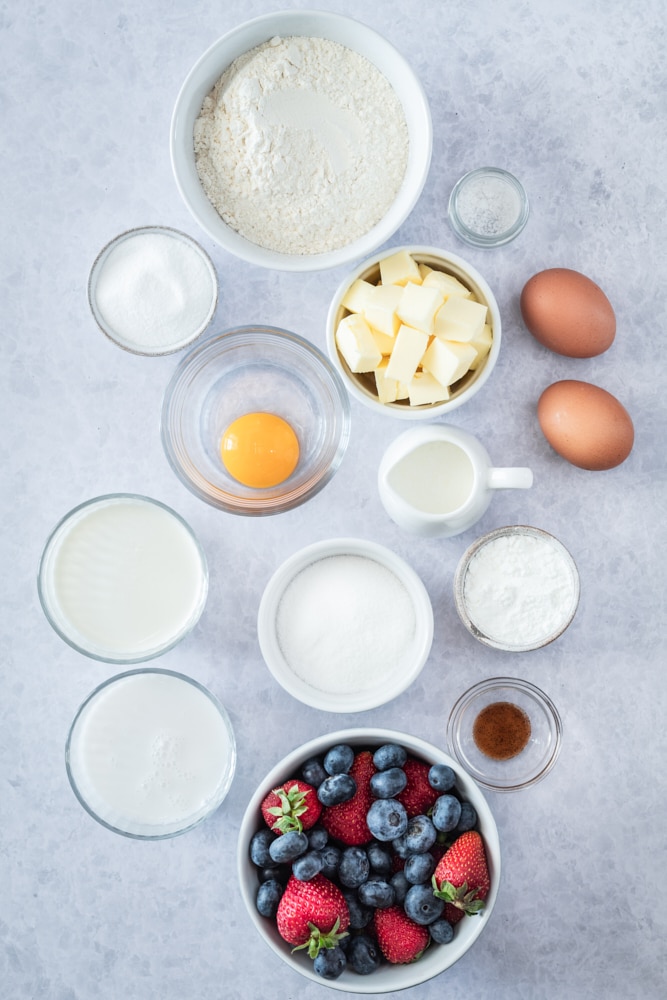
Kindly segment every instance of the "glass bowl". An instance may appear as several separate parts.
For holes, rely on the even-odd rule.
[[[451,192],[448,209],[449,220],[452,228],[458,237],[468,244],[478,248],[492,248],[504,245],[516,238],[526,225],[529,215],[529,204],[526,192],[519,180],[505,169],[491,167],[483,167],[471,171],[460,178]]]
[[[242,819],[238,838],[237,863],[242,898],[251,920],[261,938],[287,966],[314,983],[351,994],[389,994],[427,982],[447,970],[475,945],[487,926],[496,902],[501,878],[501,853],[497,826],[491,809],[479,787],[451,757],[438,747],[416,736],[382,728],[366,727],[330,732],[297,747],[280,760],[261,781],[253,793]],[[347,968],[336,980],[325,980],[313,971],[312,962],[304,951],[296,951],[279,936],[274,920],[259,915],[255,903],[258,887],[257,869],[250,859],[250,840],[262,824],[260,808],[263,800],[270,791],[289,779],[298,776],[304,763],[311,758],[321,758],[333,745],[346,744],[358,750],[367,748],[373,750],[386,743],[397,743],[405,748],[409,755],[430,764],[444,764],[452,767],[456,775],[455,791],[473,806],[477,815],[477,828],[484,841],[491,884],[484,908],[477,915],[465,918],[456,925],[454,938],[449,944],[429,946],[418,960],[405,964],[384,963],[371,975],[360,975]]]
[[[284,10],[262,15],[239,25],[213,43],[201,56],[189,72],[178,94],[172,116],[170,135],[171,162],[178,190],[192,216],[211,238],[232,254],[255,265],[289,271],[313,271],[345,265],[366,255],[389,239],[411,212],[421,193],[429,171],[432,149],[432,123],[427,99],[421,83],[401,54],[382,36],[359,21],[331,12],[312,10]],[[265,248],[242,235],[225,221],[208,198],[197,171],[194,143],[195,125],[204,101],[222,74],[236,59],[263,43],[276,37],[284,39],[297,36],[324,38],[344,46],[359,54],[373,64],[388,81],[402,106],[408,133],[408,159],[403,181],[393,201],[381,219],[367,232],[346,245],[320,253],[287,253]],[[331,132],[341,138],[342,129],[339,123],[332,121]],[[355,95],[355,101],[363,102],[363,91]]]
[[[544,778],[553,768],[561,749],[562,725],[558,711],[549,697],[532,683],[520,679],[497,677],[477,683],[460,697],[452,709],[447,723],[447,743],[454,757],[475,781],[487,788],[497,791],[515,791],[528,787]],[[485,747],[486,753],[481,750],[477,742]],[[475,723],[484,711],[476,729]]]
[[[311,707],[324,711],[344,713],[361,712],[384,704],[404,692],[419,675],[430,653],[433,636],[433,610],[425,586],[412,568],[391,550],[368,540],[352,538],[337,538],[316,543],[299,550],[278,568],[266,586],[259,606],[257,630],[261,652],[272,675],[289,694]],[[342,672],[327,671],[325,661],[327,646],[345,659],[343,651],[349,642],[347,662],[351,663],[358,654],[354,638],[354,627],[365,599],[369,602],[363,628],[370,635],[372,617],[390,616],[389,606],[395,612],[397,623],[399,614],[411,615],[412,634],[405,638],[398,627],[390,651],[381,642],[381,635],[368,651],[369,675],[365,680],[359,671],[354,673],[353,687],[345,687]],[[353,592],[351,577],[342,578],[341,559],[349,558],[347,573],[363,573],[368,585],[368,596],[359,593],[351,609],[346,595]],[[318,670],[310,677],[309,648],[317,649]],[[404,656],[396,655],[390,669],[391,657],[400,644],[404,644]],[[329,600],[318,600],[318,588],[323,588]],[[286,641],[280,642],[281,620]],[[385,596],[384,607],[378,595],[381,591]],[[387,629],[394,624],[387,620]]]
[[[454,579],[454,595],[456,608],[461,620],[470,633],[485,645],[508,652],[524,652],[544,647],[558,638],[571,624],[579,603],[580,581],[576,563],[564,545],[551,534],[541,529],[525,525],[512,525],[498,528],[478,538],[464,553],[457,567]],[[512,547],[516,544],[525,546],[521,556],[512,566]]]
[[[80,804],[97,822],[116,833],[137,839],[154,840],[169,838],[187,832],[211,815],[225,799],[234,775],[236,760],[235,737],[226,711],[209,690],[191,678],[169,670],[140,669],[122,673],[105,681],[90,694],[76,713],[67,738],[65,757],[69,782]]]
[[[192,344],[207,328],[215,312],[218,298],[218,280],[212,261],[200,245],[188,235],[172,228],[161,226],[148,226],[124,231],[105,246],[94,261],[88,281],[88,302],[97,325],[112,342],[126,351],[143,356],[164,356],[178,351]]]
[[[326,326],[327,349],[331,360],[350,394],[359,401],[384,416],[416,421],[432,420],[445,415],[467,402],[482,388],[490,376],[498,359],[501,343],[501,320],[499,308],[494,295],[483,276],[471,265],[458,256],[437,248],[418,245],[407,245],[387,249],[374,255],[358,265],[341,283],[330,304]],[[339,351],[336,341],[336,333],[339,323],[350,311],[342,304],[351,286],[359,279],[375,285],[380,280],[380,261],[402,252],[409,254],[417,263],[452,276],[465,285],[473,294],[477,301],[487,306],[489,324],[492,339],[490,349],[476,367],[470,370],[451,386],[449,397],[446,401],[411,406],[406,400],[383,403],[379,398],[373,373],[353,373]]]
[[[134,494],[111,494],[92,499],[71,510],[56,526],[45,544],[38,572],[38,595],[46,617],[58,635],[74,649],[92,658],[112,663],[133,663],[146,661],[171,649],[194,628],[202,614],[208,594],[208,568],[203,548],[187,523],[177,513],[157,500]]]
[[[181,481],[199,498],[220,509],[240,515],[270,515],[290,510],[316,495],[333,477],[343,458],[350,435],[350,406],[343,384],[326,358],[314,345],[294,333],[272,327],[250,326],[224,332],[199,343],[181,362],[164,393],[161,430],[163,446],[170,465]],[[245,486],[229,474],[221,458],[221,443],[227,429],[240,416],[257,412],[275,415],[288,423],[298,437],[299,457],[295,470],[284,482],[272,487]]]

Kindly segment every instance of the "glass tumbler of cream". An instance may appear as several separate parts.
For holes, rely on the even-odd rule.
[[[446,537],[458,535],[474,525],[486,511],[496,489],[531,488],[533,481],[532,470],[523,467],[509,468],[494,467],[486,450],[474,436],[450,425],[418,426],[399,435],[384,453],[378,471],[378,488],[381,501],[387,513],[400,527],[414,534],[427,537]]]

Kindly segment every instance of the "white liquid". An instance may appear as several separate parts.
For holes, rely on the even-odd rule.
[[[388,485],[409,504],[424,513],[443,515],[451,513],[464,505],[472,493],[474,482],[474,471],[472,463],[466,452],[457,445],[448,441],[432,441],[419,446],[396,463],[387,476]]]
[[[181,832],[220,804],[231,782],[235,760],[233,736],[218,708],[203,690],[181,677],[169,673],[148,671],[121,676],[100,689],[85,706],[73,726],[69,746],[69,766],[72,779],[82,799],[101,820],[123,832],[141,836],[161,836]]]
[[[44,598],[55,624],[77,646],[94,655],[114,659],[135,659],[153,655],[169,646],[192,626],[201,613],[206,598],[207,578],[202,554],[190,531],[171,511],[140,497],[113,497],[85,506],[64,523],[56,533],[48,549],[42,573]]]

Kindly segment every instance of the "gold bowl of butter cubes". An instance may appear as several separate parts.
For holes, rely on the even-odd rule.
[[[475,268],[458,256],[436,248],[421,246],[406,246],[384,250],[363,262],[340,286],[330,305],[327,321],[327,349],[351,396],[387,415],[405,419],[430,419],[449,412],[471,399],[487,381],[497,361],[501,340],[501,319],[495,295]]]

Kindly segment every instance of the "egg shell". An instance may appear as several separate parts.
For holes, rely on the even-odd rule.
[[[610,469],[622,463],[631,452],[634,441],[634,427],[629,414],[623,405],[608,391],[589,383],[576,380],[564,380],[552,384],[543,392],[538,402],[537,413],[540,425],[546,439],[556,452],[572,464],[583,469],[594,471]]]
[[[529,279],[522,291],[520,299],[520,308],[525,325],[536,340],[554,352],[569,357],[586,358],[600,355],[611,346],[616,334],[616,318],[611,304],[602,289],[588,277],[574,270],[563,268],[552,268],[540,272]]]

